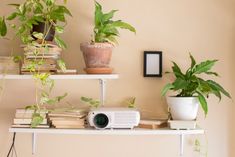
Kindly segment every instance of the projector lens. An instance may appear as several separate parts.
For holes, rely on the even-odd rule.
[[[109,121],[108,117],[104,114],[97,114],[94,118],[94,123],[97,128],[104,128],[108,125]]]

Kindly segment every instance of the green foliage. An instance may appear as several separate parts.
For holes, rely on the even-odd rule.
[[[66,43],[57,35],[55,37],[55,41],[59,47],[63,48],[64,49],[68,48],[67,47]]]
[[[116,37],[119,36],[119,32],[118,30],[119,28],[124,29],[126,29],[132,32],[136,33],[136,32],[135,28],[131,26],[131,25],[120,20],[114,21],[112,19],[114,15],[118,10],[113,10],[107,13],[103,13],[102,8],[102,6],[97,2],[95,2],[95,26],[94,30],[95,38],[93,42],[101,42],[101,43],[105,42],[109,42],[113,44],[116,44],[117,42]]]
[[[64,33],[64,28],[66,24],[66,16],[72,16],[71,12],[63,5],[59,4],[58,5],[56,0],[25,0],[19,4],[8,4],[16,9],[5,19],[4,17],[0,17],[0,36],[4,37],[7,33],[6,19],[8,21],[11,28],[15,30],[17,36],[21,39],[24,44],[31,47],[35,47],[32,52],[36,59],[42,49],[47,53],[49,48],[48,49],[47,41],[45,41],[46,37],[51,29],[55,29],[56,34],[55,37],[55,41],[59,47],[63,48],[63,49],[67,48],[65,42],[60,38],[59,34]],[[26,109],[31,109],[35,111],[35,113],[32,118],[32,127],[36,127],[38,125],[43,121],[43,117],[38,114],[41,109],[46,107],[46,105],[52,105],[59,102],[67,96],[67,92],[63,95],[54,97],[51,96],[51,92],[54,86],[54,80],[50,79],[50,73],[42,73],[40,70],[40,66],[44,64],[44,58],[39,60],[35,59],[30,61],[26,68],[28,69],[33,76],[35,80],[36,88],[36,103],[32,105],[26,107]],[[44,32],[32,32],[33,26],[41,24],[39,23],[45,23]],[[66,69],[65,64],[62,60],[58,60],[58,64],[61,69],[64,70]],[[13,57],[14,62],[19,62],[22,58],[18,56]],[[68,1],[64,0],[64,5]],[[34,38],[39,39],[36,42]],[[12,21],[13,23],[9,22]]]
[[[0,17],[0,36],[3,37],[7,34],[7,28],[5,20],[5,17]]]
[[[220,85],[214,81],[212,80],[206,80],[202,79],[199,75],[204,74],[212,76],[217,76],[219,75],[215,72],[211,71],[212,68],[218,60],[207,60],[198,64],[196,62],[193,56],[190,53],[191,65],[185,73],[183,73],[178,65],[174,62],[173,63],[172,70],[175,77],[176,78],[174,82],[166,84],[162,90],[162,96],[166,95],[166,93],[170,90],[177,92],[178,92],[177,97],[190,97],[194,96],[198,97],[198,99],[205,114],[206,116],[208,112],[208,107],[206,98],[211,94],[212,94],[219,98],[220,101],[221,97],[221,93],[222,94],[230,98],[231,98],[230,94]]]
[[[129,98],[131,99],[126,102],[128,106],[128,108],[135,108],[136,106],[135,102],[136,104],[136,97],[131,97],[133,98]]]
[[[15,20],[20,21],[19,24],[20,25],[12,24],[11,23],[11,27],[16,30],[16,35],[19,36],[23,43],[27,44],[32,42],[34,40],[31,36],[31,32],[34,25],[38,25],[40,23],[45,23],[46,27],[45,26],[46,30],[42,33],[37,32],[33,32],[33,36],[37,38],[38,39],[44,40],[48,33],[50,29],[55,29],[55,31],[59,34],[63,33],[65,25],[66,25],[66,16],[72,16],[71,12],[63,5],[58,4],[57,5],[56,0],[25,0],[23,3],[19,4],[9,4],[9,5],[14,7],[15,11],[10,14],[6,19],[9,21],[11,21]],[[1,36],[5,36],[7,32],[6,24],[5,22],[5,18],[0,18],[0,34]],[[62,39],[61,40],[58,34],[56,37],[56,43],[62,48],[66,48],[66,45]],[[67,1],[68,0],[64,0],[64,5]]]
[[[66,67],[66,66],[65,62],[61,59],[59,59],[58,61],[57,59],[57,63],[60,69],[64,72],[65,72],[67,68]]]
[[[32,117],[31,127],[34,128],[41,124],[43,122],[44,118],[38,113],[34,113]]]
[[[198,140],[200,139],[196,139],[194,142],[194,151],[198,153],[200,157],[201,156],[208,157],[208,142],[206,137],[206,144],[204,145],[202,145],[200,141]]]
[[[13,56],[13,61],[16,63],[18,63],[22,61],[22,57],[18,55],[14,55],[16,56]]]
[[[100,103],[100,101],[98,100],[94,100],[93,98],[81,97],[81,101],[82,101],[90,105],[90,107],[95,107],[95,108],[99,107]]]

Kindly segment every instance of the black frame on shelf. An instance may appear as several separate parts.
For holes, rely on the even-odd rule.
[[[144,77],[162,77],[162,51],[144,51]],[[147,59],[147,55],[158,55],[159,57],[159,62],[158,67],[155,67],[160,69],[158,69],[159,73],[152,74],[148,74],[147,71],[148,66],[147,63],[148,62]]]

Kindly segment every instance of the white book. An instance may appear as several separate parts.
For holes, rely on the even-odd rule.
[[[31,124],[32,120],[33,119],[19,119],[15,118],[13,123],[16,124]],[[44,119],[42,123],[40,124],[47,124],[47,119]]]
[[[31,125],[29,124],[14,124],[10,127],[15,128],[31,128]],[[51,126],[47,125],[40,125],[36,126],[36,128],[48,128]]]
[[[34,113],[34,110],[26,109],[16,109],[16,113]],[[48,113],[48,111],[46,110],[40,110],[40,112],[38,111],[35,113]]]
[[[196,121],[184,121],[176,120],[172,120],[167,122],[169,123],[171,129],[175,129],[177,130],[184,129],[188,130],[197,128],[196,127],[197,123]]]
[[[42,58],[46,59],[58,59],[60,57],[58,56],[45,56]],[[41,56],[26,56],[26,59],[38,59],[43,57]]]
[[[28,119],[32,118],[33,114],[34,113],[15,113],[15,118],[20,119]],[[40,113],[40,117],[41,116],[44,118],[46,118],[46,113]]]

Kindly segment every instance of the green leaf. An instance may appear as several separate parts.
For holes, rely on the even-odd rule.
[[[81,97],[81,100],[85,102],[90,102],[92,99],[93,98]]]
[[[7,28],[5,20],[5,17],[0,17],[0,36],[4,37],[5,35],[6,37],[7,32]]]
[[[204,80],[200,78],[197,78],[198,80],[200,92],[201,91],[204,93],[208,94],[211,90],[211,88],[207,81]]]
[[[96,0],[95,3],[95,25],[96,27],[100,26],[100,25],[102,21],[102,17],[103,15],[102,11],[102,7]]]
[[[22,57],[18,55],[14,56],[13,57],[13,61],[16,63],[18,63],[22,61]]]
[[[46,5],[50,6],[55,3],[55,0],[44,0],[46,1]]]
[[[34,113],[32,117],[31,127],[34,128],[41,124],[42,123],[44,119],[40,114],[36,113]]]
[[[116,35],[116,37],[119,33],[116,27],[113,27],[113,25],[109,24],[106,25],[99,31],[106,34],[107,35]]]
[[[63,6],[59,6],[63,11],[64,13],[72,17],[72,14],[67,7]]]
[[[118,43],[115,37],[114,36],[110,36],[106,38],[107,41],[113,44],[113,45],[118,44]]]
[[[43,39],[44,38],[44,34],[42,33],[37,32],[33,32],[32,35],[38,39]]]
[[[16,18],[18,14],[19,13],[14,12],[9,16],[8,15],[7,20],[12,20]]]
[[[211,71],[211,69],[218,60],[208,60],[204,62],[199,63],[201,64],[196,65],[194,70],[193,73],[196,74],[200,74],[206,72],[208,72],[210,69]]]
[[[218,90],[224,94],[226,96],[230,98],[231,98],[231,95],[219,84],[214,81],[210,80],[207,81],[210,86]]]
[[[56,32],[59,33],[63,33],[64,32],[64,28],[61,26],[56,26],[55,29]]]
[[[20,5],[21,4],[9,4],[7,5],[13,6],[18,8]]]
[[[38,106],[36,105],[28,105],[30,106],[26,106],[25,109],[28,110],[37,110],[38,108]]]
[[[191,54],[190,52],[191,65],[191,69],[193,69],[196,64],[196,62],[194,58]]]
[[[174,74],[177,78],[181,78],[184,79],[184,77],[183,73],[182,73],[180,68],[179,67],[175,62],[171,62],[173,63],[172,71],[173,69]]]
[[[107,22],[111,19],[113,18],[115,12],[119,11],[117,10],[114,10],[110,11],[110,12],[103,15],[102,22]]]
[[[208,75],[220,76],[219,75],[219,74],[215,72],[207,71],[209,72],[204,72]]]
[[[161,92],[161,96],[165,96],[168,91],[174,88],[174,84],[173,86],[171,83],[167,83],[169,84],[165,85]]]
[[[174,90],[184,89],[187,88],[187,87],[189,83],[186,81],[180,78],[178,78],[172,83],[174,87]]]
[[[136,33],[136,31],[134,27],[127,23],[123,22],[120,20],[118,21],[114,21],[112,24],[113,26],[118,27],[124,29],[130,30],[132,32]]]
[[[58,61],[57,59],[57,63],[60,69],[64,72],[65,72],[67,68],[66,67],[66,66],[65,62],[61,59],[59,59]]]
[[[222,97],[220,91],[212,86],[210,86],[210,84],[208,85],[211,87],[211,91],[215,96],[219,98],[219,102],[220,101]]]
[[[205,116],[207,115],[208,111],[208,107],[207,102],[204,96],[202,95],[204,94],[200,94],[202,93],[198,91],[197,94],[198,92],[198,99],[204,112]]]
[[[67,46],[63,40],[57,35],[55,37],[55,41],[59,47],[63,48],[61,49],[66,49],[67,47]]]
[[[98,107],[100,105],[100,101],[92,99],[93,98],[81,97],[81,100],[86,103],[87,103],[92,107]]]
[[[128,102],[127,100],[128,108],[135,108],[136,107],[135,100],[136,102],[136,98],[135,97],[131,98]]]
[[[22,4],[18,7],[18,8],[21,14],[24,15],[26,11],[26,8],[24,3]]]
[[[69,94],[67,93],[65,93],[65,94],[61,96],[57,96],[56,98],[57,102],[59,102],[63,99]]]

